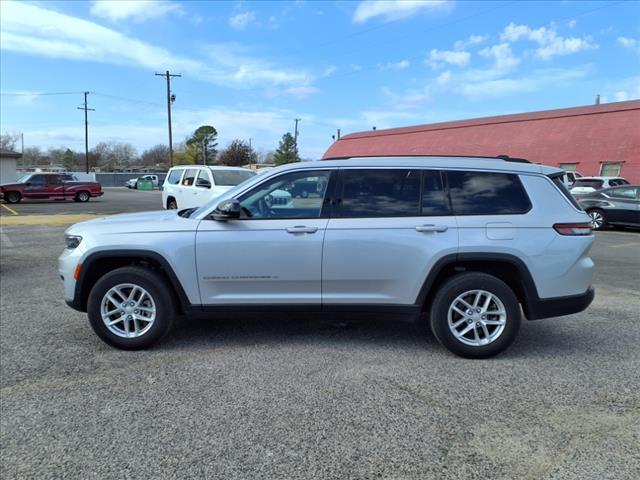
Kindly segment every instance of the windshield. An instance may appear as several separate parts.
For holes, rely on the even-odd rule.
[[[577,179],[573,186],[574,188],[577,187],[590,187],[595,189],[599,189],[602,188],[603,182],[602,180],[592,179]]]
[[[255,172],[248,170],[212,170],[213,179],[216,186],[234,186],[238,185],[248,179],[255,176]]]
[[[32,176],[31,172],[20,177],[17,181],[17,183],[26,183],[26,181]]]
[[[236,192],[240,191],[250,184],[255,183],[259,179],[263,177],[262,175],[253,175],[221,195],[213,198],[198,208],[193,212],[189,214],[189,218],[195,218],[204,212],[208,212],[214,209],[217,204],[221,201],[228,198],[232,198]]]

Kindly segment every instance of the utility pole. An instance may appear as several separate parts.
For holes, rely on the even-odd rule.
[[[341,136],[341,129],[337,129],[337,140],[340,140]]]
[[[169,69],[164,73],[155,73],[156,76],[162,76],[166,78],[167,90],[167,100],[168,122],[169,144],[169,149],[170,169],[173,165],[173,158],[172,135],[171,107],[171,106],[176,96],[171,94],[171,88],[170,83],[172,77],[181,77],[181,74],[170,74]]]
[[[89,164],[88,133],[88,111],[94,111],[96,110],[88,107],[88,96],[90,92],[86,91],[84,93],[84,102],[83,106],[77,108],[84,111],[85,125],[85,168],[87,175],[89,172]]]
[[[294,143],[296,151],[297,154],[298,150],[298,124],[301,119],[299,118],[295,118],[294,121],[295,121],[294,138]]]

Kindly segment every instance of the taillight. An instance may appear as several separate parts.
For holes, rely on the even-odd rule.
[[[564,235],[575,236],[579,236],[590,235],[592,232],[592,225],[589,223],[573,223],[571,224],[555,224],[553,227],[559,234]]]

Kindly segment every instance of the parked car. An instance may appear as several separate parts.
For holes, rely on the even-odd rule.
[[[164,208],[170,209],[198,207],[213,198],[218,197],[233,187],[256,175],[255,171],[244,168],[236,167],[216,166],[189,165],[185,166],[177,166],[170,169],[163,184],[162,201]]]
[[[592,220],[592,225],[594,229],[600,229],[609,225],[640,227],[640,186],[625,185],[625,186],[610,188],[582,195],[578,200],[579,205],[585,210]]]
[[[45,173],[31,173],[23,176],[15,183],[0,185],[0,196],[8,203],[17,203],[24,199],[43,200],[61,200],[70,199],[81,202],[86,202],[92,197],[97,197],[103,195],[101,184],[97,182],[68,181],[69,178],[76,178],[69,174]]]
[[[562,177],[563,182],[567,188],[571,188],[573,186],[577,179],[582,177],[582,176],[579,172],[575,171],[565,171]]]
[[[566,315],[584,310],[593,301],[592,277],[593,263],[588,254],[593,238],[590,219],[563,185],[561,169],[501,159],[424,157],[420,158],[371,158],[297,163],[279,167],[250,179],[197,209],[122,215],[77,224],[66,230],[66,249],[59,259],[59,272],[64,281],[65,301],[74,309],[88,313],[90,324],[101,339],[119,349],[144,349],[162,339],[177,316],[231,316],[242,313],[291,312],[368,318],[388,315],[417,321],[427,314],[432,331],[441,344],[460,356],[479,358],[496,354],[511,345],[519,330],[522,310],[529,320]],[[288,209],[273,209],[268,197],[288,184],[320,178],[326,186],[318,195]]]
[[[157,175],[143,175],[145,176],[129,179],[124,185],[131,189],[138,189],[138,181],[151,181],[154,188],[158,188],[159,184],[159,180]]]
[[[595,176],[589,177],[582,177],[576,180],[572,187],[570,189],[571,195],[578,196],[588,193],[607,188],[630,184],[627,180],[621,177]]]

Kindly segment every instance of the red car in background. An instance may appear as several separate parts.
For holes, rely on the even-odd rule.
[[[19,203],[22,199],[41,200],[64,200],[69,199],[80,202],[86,202],[92,197],[97,197],[103,195],[101,184],[97,182],[84,182],[76,181],[74,177],[70,174],[42,173],[29,173],[20,178],[16,183],[0,184],[0,198],[4,198],[7,203]]]

